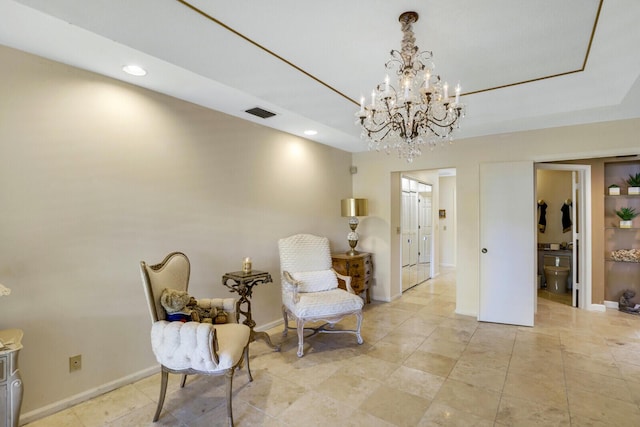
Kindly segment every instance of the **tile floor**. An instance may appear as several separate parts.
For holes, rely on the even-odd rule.
[[[448,272],[408,291],[397,302],[367,304],[363,329],[365,343],[359,347],[351,335],[318,335],[306,341],[306,355],[299,360],[296,356],[296,341],[294,332],[284,339],[282,353],[273,352],[261,341],[251,344],[251,365],[255,381],[248,384],[245,370],[238,372],[234,382],[234,412],[236,426],[640,426],[640,317],[609,310],[605,312],[586,312],[540,298],[535,328],[480,323],[473,318],[454,314],[455,272]],[[178,376],[173,376],[160,420],[155,424],[151,423],[159,388],[159,376],[155,375],[29,424],[29,427],[150,426],[225,426],[223,378],[193,377],[181,391],[178,386]],[[281,328],[268,331],[275,341],[281,342]]]
[[[538,289],[538,297],[553,301],[567,305],[572,306],[572,293],[570,292],[565,293],[561,294],[557,294],[549,291],[545,289]]]

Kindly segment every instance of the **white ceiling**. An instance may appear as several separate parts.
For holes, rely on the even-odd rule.
[[[421,1],[353,0],[304,1],[300,0],[0,0],[0,43],[140,86],[352,152],[367,150],[354,119],[360,98],[383,80],[390,49],[399,49],[402,36],[397,18],[403,11],[414,10],[421,16],[413,27],[420,50],[433,50],[437,73],[452,84],[460,82],[467,111],[458,139],[463,138],[582,123],[640,117],[640,25],[640,2],[636,0],[603,0],[599,15],[600,0],[425,0]],[[121,67],[132,62],[149,70],[146,77],[133,77],[123,73]],[[270,119],[254,118],[243,110],[258,106],[278,114]],[[318,134],[310,138],[302,134],[305,129],[316,129]]]

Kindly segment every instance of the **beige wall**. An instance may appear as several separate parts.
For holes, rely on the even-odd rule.
[[[637,136],[640,131],[640,119],[600,123],[457,140],[454,144],[428,152],[410,164],[396,158],[375,152],[354,153],[354,165],[358,166],[359,172],[354,178],[354,192],[366,195],[375,207],[376,227],[369,230],[369,236],[362,249],[375,253],[377,261],[376,268],[376,285],[373,290],[374,298],[383,298],[389,294],[385,289],[396,289],[395,276],[390,275],[393,234],[395,230],[391,221],[392,208],[389,195],[389,176],[397,171],[434,169],[456,167],[457,256],[457,313],[476,316],[478,309],[479,264],[479,164],[486,162],[516,161],[529,160],[537,162],[598,157],[638,153]],[[593,286],[592,303],[601,303],[604,291],[597,284]]]
[[[455,203],[456,185],[456,176],[444,176],[439,179],[440,194],[439,201],[439,209],[444,209],[446,212],[446,218],[439,218],[436,216],[436,223],[439,230],[440,242],[439,248],[440,260],[440,265],[443,266],[455,267],[456,265],[456,222],[456,207]]]
[[[21,327],[25,333],[20,360],[25,389],[22,412],[27,414],[81,393],[89,393],[156,365],[149,343],[150,322],[139,274],[139,261],[158,262],[171,250],[185,251],[192,261],[191,293],[196,296],[228,297],[228,290],[221,285],[221,274],[240,269],[243,257],[250,256],[256,269],[271,271],[275,282],[254,289],[254,317],[259,326],[281,320],[277,247],[277,239],[297,232],[310,232],[328,236],[336,250],[346,250],[347,221],[340,217],[340,198],[351,197],[351,154],[113,80],[0,46],[0,243],[0,282],[14,291],[8,298],[0,298],[0,328]],[[68,371],[68,357],[82,353],[83,369],[71,375]]]

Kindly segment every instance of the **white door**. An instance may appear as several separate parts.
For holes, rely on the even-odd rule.
[[[478,320],[483,321],[528,326],[534,326],[534,299],[536,290],[535,279],[535,220],[534,169],[533,162],[510,162],[480,164],[480,268],[479,311]]]
[[[418,267],[417,282],[420,283],[430,278],[431,274],[432,240],[432,197],[431,186],[426,184],[420,184],[421,188],[418,193],[418,228],[419,238]]]

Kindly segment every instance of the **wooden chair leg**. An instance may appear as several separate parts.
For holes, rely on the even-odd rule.
[[[159,418],[163,405],[165,398],[168,382],[168,372],[161,368],[161,385],[160,392],[157,409],[152,422],[156,422]]]
[[[185,373],[182,377],[182,378],[180,386],[182,388],[184,388],[186,383],[187,377],[187,376]]]
[[[254,381],[253,380],[253,379],[250,367],[249,358],[249,347],[248,344],[245,348],[244,353],[244,358],[250,382]]]
[[[228,371],[225,374],[226,381],[227,409],[228,423],[229,427],[233,427],[234,425],[233,419],[232,404],[232,392],[233,382],[234,368],[226,370]]]

